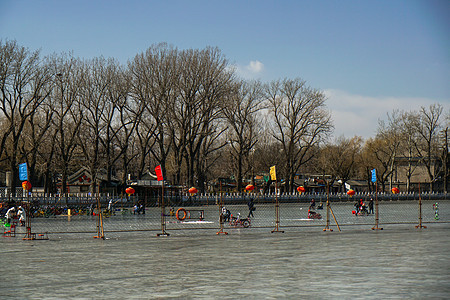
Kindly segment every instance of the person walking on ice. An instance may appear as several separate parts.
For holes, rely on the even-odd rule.
[[[19,205],[18,212],[19,221],[21,225],[21,226],[25,226],[26,217],[25,210],[20,206]]]
[[[249,202],[248,203],[249,212],[247,218],[250,218],[250,216],[254,217],[253,212],[254,210],[255,212],[254,201],[253,203],[253,198],[250,198]]]

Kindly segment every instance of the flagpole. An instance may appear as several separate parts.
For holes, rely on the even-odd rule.
[[[376,195],[375,206],[375,226],[372,227],[372,230],[383,230],[383,228],[381,228],[378,226],[379,222],[379,211],[378,206],[379,208],[378,197],[378,190],[377,181],[375,181],[375,185],[376,191],[375,190]]]
[[[422,225],[422,204],[420,185],[420,181],[419,184],[419,224],[414,228],[427,228],[427,226]]]
[[[157,175],[158,180],[162,181],[161,198],[160,202],[161,210],[161,233],[158,233],[157,236],[170,236],[170,234],[166,232],[165,210],[164,197],[164,185],[165,185],[164,181],[164,177],[162,173],[161,165],[160,165],[155,168],[155,171]]]
[[[276,175],[275,166],[272,166],[270,172],[271,179],[275,180],[275,194],[276,202],[275,207],[276,221],[276,225],[275,229],[270,232],[272,233],[277,232],[284,233],[284,231],[280,230],[279,229],[279,222],[280,224],[279,215],[279,209],[278,192],[278,188]]]

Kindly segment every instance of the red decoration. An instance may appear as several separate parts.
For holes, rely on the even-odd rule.
[[[394,194],[398,194],[400,191],[397,187],[393,187],[395,188],[392,188],[392,193]]]
[[[157,180],[160,181],[164,180],[162,172],[161,165],[159,165],[155,167],[155,172],[157,176]]]
[[[303,186],[299,186],[297,189],[298,192],[300,193],[304,193],[306,190]]]
[[[193,187],[192,187],[187,191],[191,194],[196,194],[198,192],[197,188]]]
[[[253,191],[255,188],[255,186],[251,184],[249,184],[244,188],[248,191]]]
[[[355,195],[355,191],[351,189],[347,191],[347,193],[350,197],[351,196]]]
[[[28,181],[23,181],[22,184],[23,189],[28,191],[28,190],[32,189],[30,188],[32,187],[30,182]]]
[[[135,189],[131,187],[129,187],[125,189],[126,194],[130,196],[131,195],[135,193]]]

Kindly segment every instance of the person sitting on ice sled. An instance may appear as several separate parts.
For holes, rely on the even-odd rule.
[[[321,201],[318,206],[317,209],[323,209],[323,205],[322,201]]]
[[[367,209],[365,203],[362,203],[361,207],[360,208],[360,214],[369,214]]]
[[[315,208],[315,201],[313,198],[310,203],[309,211],[310,210],[314,210]]]
[[[223,221],[226,222],[230,221],[231,212],[224,206],[222,209],[222,211]]]

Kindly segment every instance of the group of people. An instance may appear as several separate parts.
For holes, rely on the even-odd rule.
[[[247,218],[254,217],[254,216],[253,212],[256,210],[253,198],[250,198],[247,204],[249,210]],[[221,214],[223,218],[223,221],[226,222],[230,221],[231,214],[230,210],[228,210],[225,206],[221,208],[223,209],[222,210]],[[239,214],[238,214],[239,216],[241,215]]]
[[[21,226],[25,226],[26,214],[24,209],[20,206],[16,209],[16,207],[15,206],[11,206],[10,208],[6,210],[6,212],[4,216],[5,220],[5,224],[11,224],[11,223],[14,219],[18,219]]]
[[[310,211],[314,211],[315,207],[315,199],[312,199],[310,203],[309,209]],[[317,209],[323,209],[323,205],[322,201],[321,201],[318,206]]]
[[[134,205],[133,210],[133,214],[145,214],[145,207],[142,202],[138,202],[138,203]]]
[[[355,202],[354,207],[355,205],[355,214],[373,214],[374,212],[374,207],[373,205],[374,203],[372,198],[371,197],[367,207],[362,198],[360,200]]]

